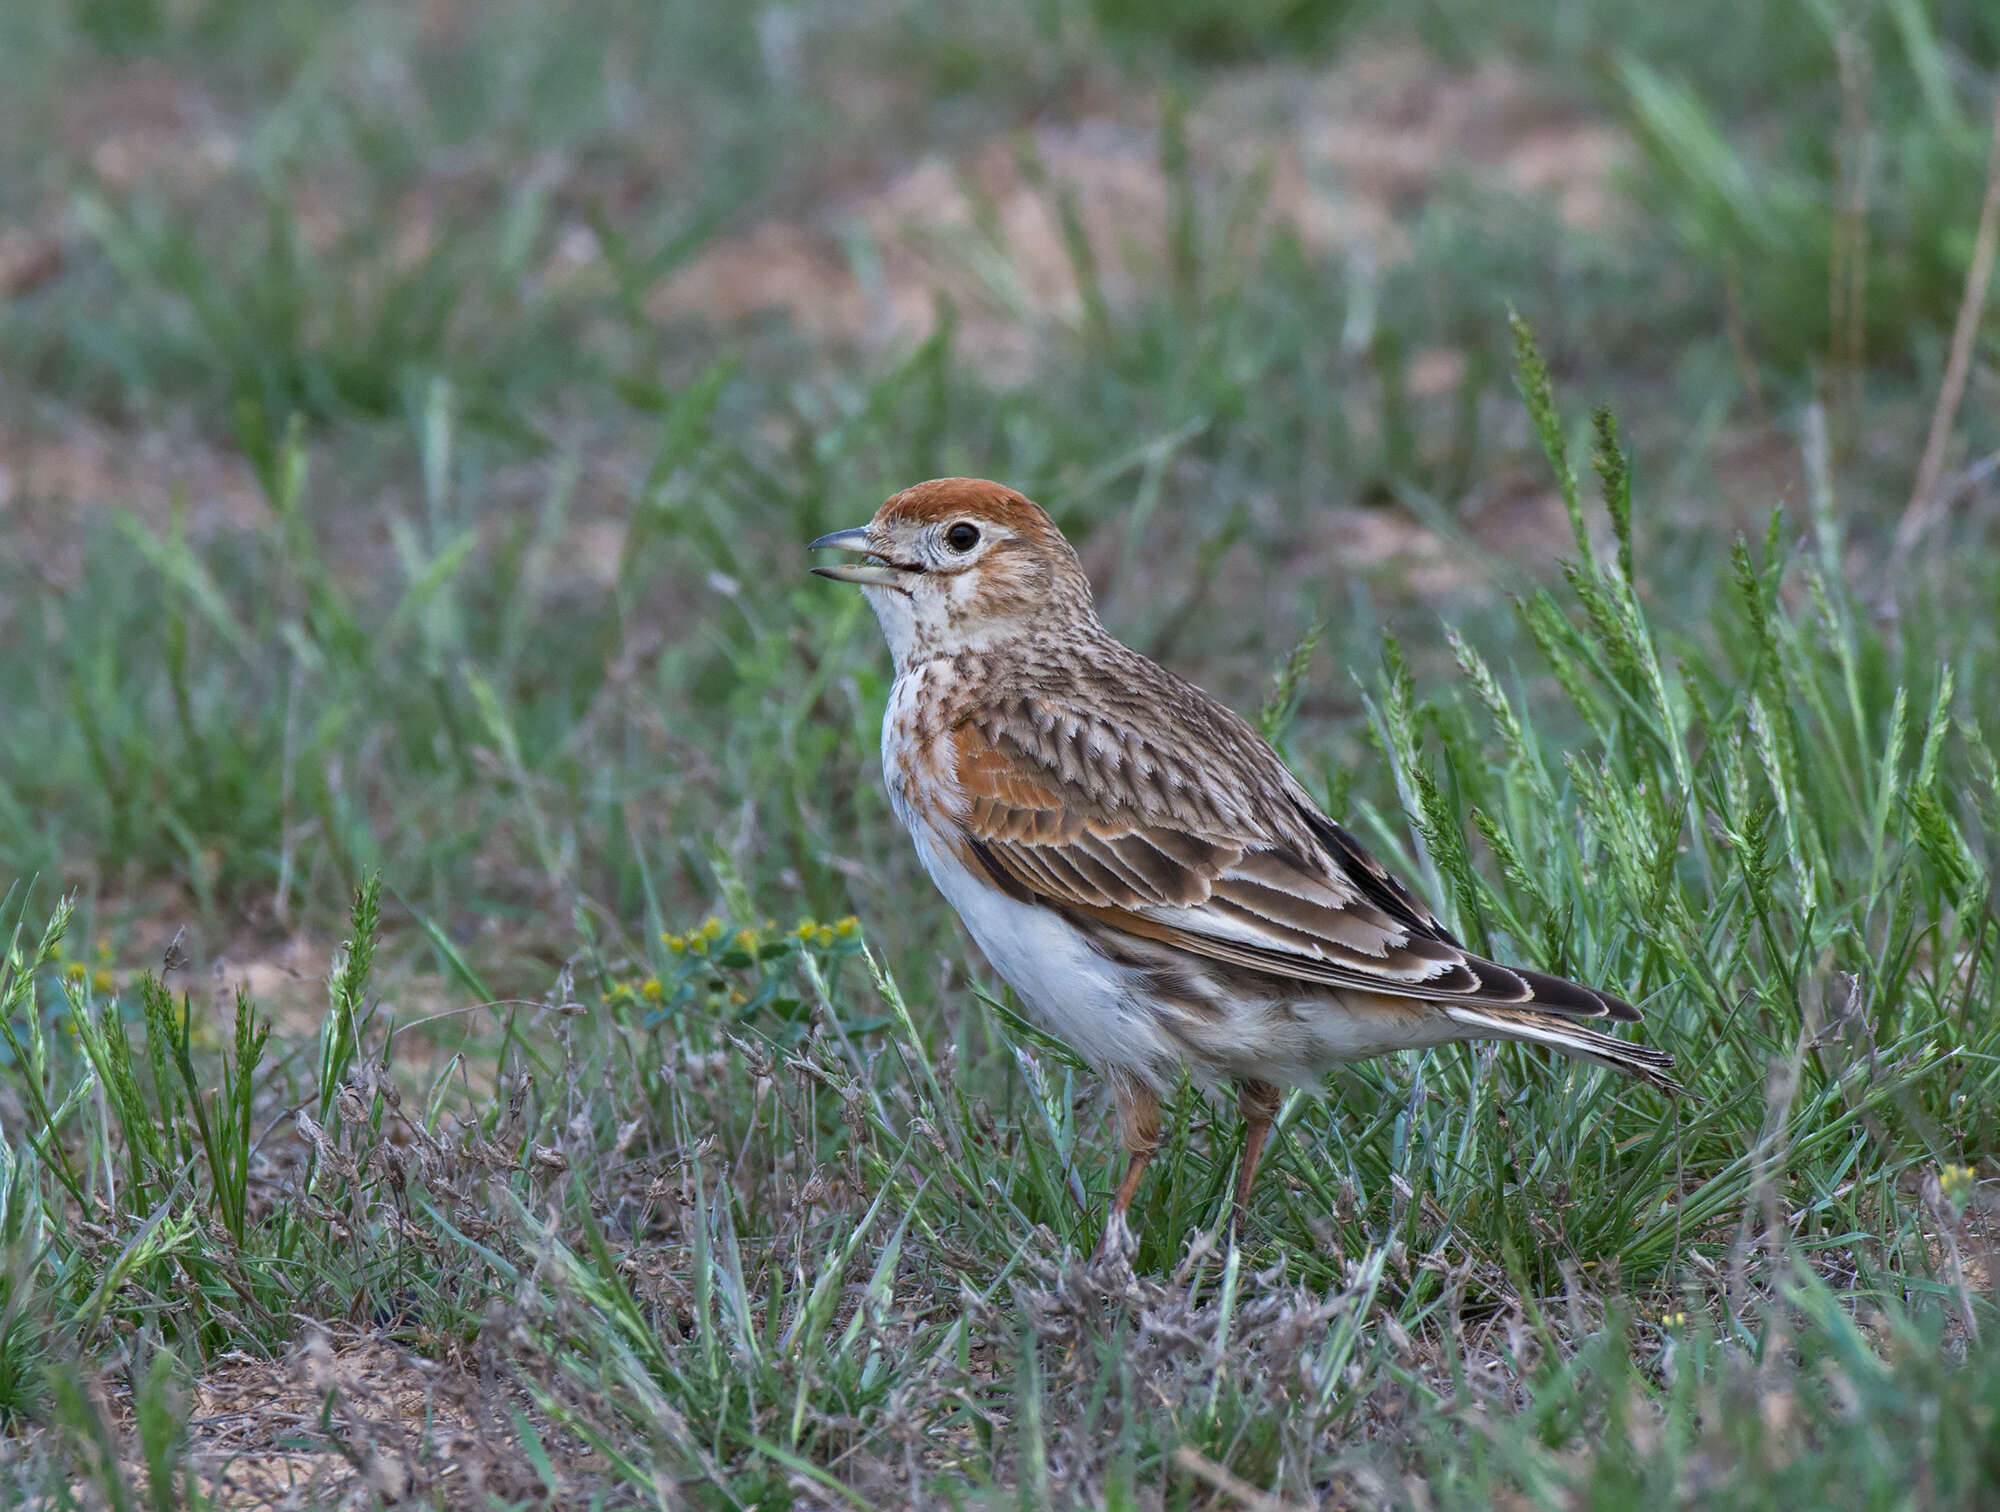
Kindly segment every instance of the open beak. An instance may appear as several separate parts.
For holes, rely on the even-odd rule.
[[[866,528],[853,528],[824,535],[809,543],[808,550],[832,549],[856,553],[871,558],[869,561],[812,567],[812,573],[837,581],[862,585],[896,586],[902,584],[909,574],[922,569],[898,567],[885,561],[869,546]]]

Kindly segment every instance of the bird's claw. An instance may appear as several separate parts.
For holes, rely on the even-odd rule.
[[[1123,1265],[1129,1268],[1138,1248],[1138,1240],[1124,1213],[1114,1209],[1109,1216],[1096,1256],[1097,1261]]]

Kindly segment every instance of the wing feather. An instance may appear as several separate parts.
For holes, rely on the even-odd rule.
[[[950,732],[951,765],[962,797],[967,849],[980,868],[1010,895],[1077,912],[1113,929],[1169,943],[1210,959],[1290,979],[1433,1001],[1525,1008],[1579,1018],[1637,1019],[1636,1011],[1615,997],[1541,972],[1499,965],[1469,953],[1353,836],[1322,814],[1261,743],[1273,771],[1259,774],[1283,803],[1260,815],[1234,790],[1204,804],[1205,785],[1187,763],[1046,699],[1025,697],[1006,707],[998,723],[967,720]]]

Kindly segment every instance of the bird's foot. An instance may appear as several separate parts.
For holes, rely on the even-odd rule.
[[[1115,1208],[1109,1214],[1101,1241],[1093,1260],[1093,1264],[1116,1266],[1129,1270],[1138,1248],[1138,1240],[1124,1212]]]

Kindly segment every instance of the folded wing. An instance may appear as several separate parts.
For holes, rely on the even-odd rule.
[[[1581,1018],[1638,1019],[1636,1009],[1614,997],[1531,969],[1501,966],[1470,953],[1349,834],[1323,815],[1262,742],[1237,721],[1225,747],[1240,765],[1227,772],[1193,771],[1179,754],[1154,748],[1081,709],[1024,699],[1000,718],[965,721],[950,735],[956,778],[965,803],[967,859],[1014,897],[1083,914],[1113,928],[1276,976],[1444,1003],[1519,1006]]]

